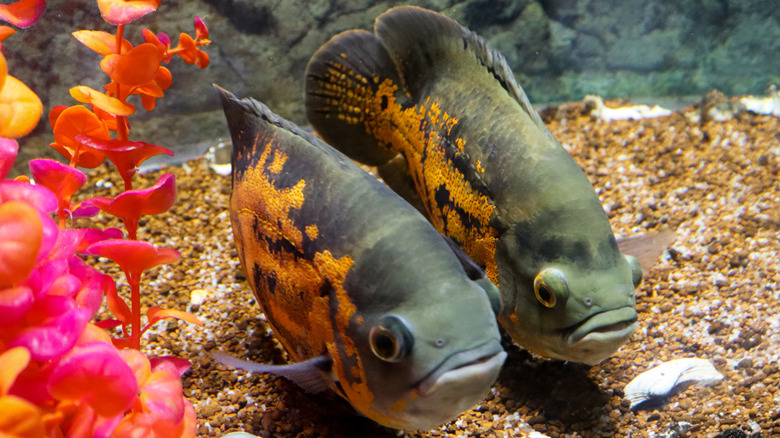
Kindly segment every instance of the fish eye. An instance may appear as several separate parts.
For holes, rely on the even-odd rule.
[[[373,353],[380,359],[387,362],[398,362],[405,358],[411,352],[414,341],[414,339],[405,322],[400,318],[394,315],[389,315],[383,317],[379,322],[370,329],[369,336],[370,346]]]
[[[542,305],[548,308],[554,308],[559,302],[563,302],[568,295],[568,284],[565,275],[560,270],[553,268],[547,268],[540,272],[534,280],[534,292],[537,299]]]
[[[637,258],[630,255],[626,255],[625,257],[631,269],[632,277],[632,281],[635,288],[640,284],[643,277],[643,273],[642,268]]]

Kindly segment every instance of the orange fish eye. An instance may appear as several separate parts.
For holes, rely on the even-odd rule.
[[[399,362],[409,355],[412,349],[414,339],[405,322],[400,318],[394,315],[389,315],[382,318],[379,323],[373,326],[369,333],[370,346],[373,353],[380,359],[387,362]]]
[[[554,308],[568,296],[568,285],[565,274],[559,270],[554,268],[548,268],[541,271],[536,277],[533,284],[535,297],[542,305],[548,308]]]

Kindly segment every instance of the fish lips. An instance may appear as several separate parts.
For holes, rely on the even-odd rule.
[[[494,383],[507,356],[501,345],[499,340],[493,340],[475,348],[455,353],[444,360],[440,365],[421,380],[417,387],[422,397],[429,397],[443,391],[452,390],[448,387],[458,387],[465,385],[485,386],[486,390]]]
[[[599,362],[615,352],[633,333],[638,327],[638,315],[635,309],[629,306],[619,308],[598,313],[591,316],[571,329],[565,338],[568,345],[579,349],[594,351],[601,351],[604,357],[595,362]]]

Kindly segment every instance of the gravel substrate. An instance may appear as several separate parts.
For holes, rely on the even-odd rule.
[[[780,125],[777,117],[739,114],[729,121],[701,123],[684,114],[696,114],[692,109],[655,119],[601,123],[591,119],[581,103],[544,110],[545,122],[592,179],[619,237],[669,228],[677,233],[673,244],[637,290],[637,308],[641,325],[628,344],[604,363],[593,366],[540,359],[506,343],[509,356],[500,377],[483,403],[446,426],[424,433],[402,432],[383,428],[353,414],[348,405],[336,396],[309,397],[284,379],[229,370],[215,363],[207,354],[216,348],[253,361],[283,363],[286,357],[249,291],[235,252],[227,209],[231,180],[210,170],[203,160],[164,170],[175,173],[180,198],[171,212],[143,221],[138,237],[182,251],[182,260],[147,275],[145,303],[189,310],[206,323],[202,328],[175,321],[161,323],[145,338],[145,349],[152,354],[176,354],[193,362],[192,370],[184,379],[185,393],[197,408],[200,436],[220,436],[229,431],[244,430],[263,437],[456,437],[560,437],[712,437],[725,430],[736,429],[766,437],[780,435],[780,294],[779,231],[780,227]],[[623,387],[636,375],[666,360],[693,357],[710,359],[726,379],[710,387],[688,387],[657,408],[632,412],[623,398]],[[160,171],[137,176],[137,187],[151,186]]]

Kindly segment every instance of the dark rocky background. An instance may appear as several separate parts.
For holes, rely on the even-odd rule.
[[[334,34],[350,28],[370,28],[375,17],[394,5],[411,3],[443,12],[481,35],[505,55],[533,103],[579,101],[587,93],[609,97],[646,98],[699,96],[716,87],[727,94],[762,94],[766,84],[780,82],[780,11],[775,2],[762,0],[488,0],[423,0],[415,2],[352,0],[165,0],[156,12],[128,26],[125,37],[135,44],[141,43],[141,28],[167,32],[176,43],[180,31],[192,32],[192,17],[199,14],[209,27],[213,44],[205,49],[211,55],[211,65],[203,71],[175,59],[169,66],[175,81],[152,114],[141,110],[131,117],[131,139],[147,141],[174,149],[180,159],[198,155],[227,134],[211,83],[217,83],[239,95],[249,95],[264,101],[277,113],[303,124],[302,96],[304,69],[311,54]],[[99,68],[100,57],[76,41],[69,33],[79,29],[114,30],[100,19],[95,0],[53,0],[40,23],[9,38],[4,45],[10,73],[27,83],[43,100],[45,115],[53,105],[74,103],[67,90],[80,83],[98,88],[105,84],[106,77]],[[20,161],[50,153],[48,144],[53,138],[45,116],[34,134],[20,141],[23,148]]]

